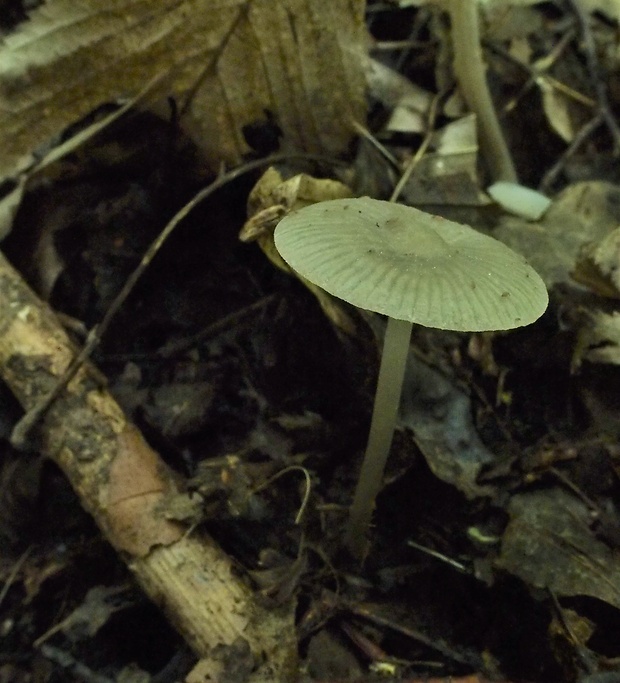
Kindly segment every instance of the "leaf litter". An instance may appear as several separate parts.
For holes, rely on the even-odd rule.
[[[356,24],[320,58],[315,45],[302,55],[302,73],[289,74],[292,90],[254,91],[233,67],[247,31],[257,30],[267,70],[282,68],[264,30],[286,31],[282,16],[267,18],[264,3],[226,3],[210,18],[190,2],[156,10],[151,27],[173,37],[171,53],[149,63],[150,53],[131,39],[119,54],[132,69],[110,72],[66,105],[75,83],[46,87],[61,58],[73,67],[75,9],[60,1],[45,3],[0,46],[9,57],[0,75],[6,117],[2,219],[5,253],[73,330],[75,344],[101,319],[162,229],[216,173],[219,166],[260,150],[349,155],[342,158],[279,159],[224,183],[185,217],[154,257],[105,332],[94,358],[120,403],[183,484],[162,503],[161,513],[191,534],[210,534],[273,614],[295,607],[298,665],[267,679],[244,636],[197,662],[163,614],[144,600],[126,569],[78,505],[61,472],[32,453],[15,455],[8,445],[0,461],[3,641],[0,678],[23,681],[38,665],[44,680],[200,680],[218,670],[219,680],[434,680],[581,680],[618,672],[619,595],[618,436],[618,177],[613,165],[614,128],[609,119],[619,96],[611,78],[605,92],[592,81],[592,58],[610,75],[617,71],[614,2],[583,2],[587,27],[572,4],[510,1],[484,4],[484,53],[494,100],[523,184],[544,189],[553,202],[540,221],[527,221],[505,214],[486,194],[485,158],[478,149],[475,118],[453,85],[448,22],[442,2],[367,3],[368,41],[361,43],[360,4],[350,3]],[[365,441],[383,331],[382,320],[313,291],[278,266],[270,232],[279,218],[299,204],[367,192],[383,199],[407,166],[413,167],[401,199],[489,232],[524,254],[550,287],[551,309],[534,327],[515,333],[480,336],[417,330],[414,336],[397,433],[375,514],[370,552],[362,568],[342,551],[343,527]],[[161,70],[179,103],[194,83],[205,92],[185,119],[156,106],[156,116],[129,109],[63,149],[50,139],[107,101],[118,104]],[[336,15],[319,17],[313,2],[291,3],[302,47],[318,25],[337,21]],[[198,49],[175,12],[192,14],[212,39]],[[83,21],[113,43],[113,25],[86,2]],[[374,61],[363,62],[371,105],[366,119],[356,61],[366,49]],[[229,50],[214,81],[196,76],[222,47]],[[55,55],[47,47],[54,24],[69,17]],[[95,74],[102,66],[87,35],[83,55]],[[17,411],[8,392],[4,399],[7,439]],[[335,97],[329,67],[348,87]],[[46,116],[34,124],[29,117],[48,98]],[[119,11],[147,12],[139,3],[123,2]],[[427,152],[414,157],[428,132]],[[428,117],[437,94],[438,117]],[[122,35],[136,35],[130,21]],[[147,100],[156,102],[161,82]]]

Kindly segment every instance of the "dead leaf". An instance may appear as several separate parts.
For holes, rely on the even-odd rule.
[[[578,331],[578,337],[572,361],[572,371],[577,370],[584,360],[594,363],[620,365],[620,312],[614,312],[610,314],[599,311],[589,311],[584,314],[584,319]]]
[[[598,242],[586,244],[582,247],[573,274],[575,280],[587,286],[599,295],[616,298],[620,298],[620,228],[617,228]]]
[[[598,242],[608,235],[620,221],[620,188],[610,183],[594,181],[577,183],[568,187],[556,197],[543,218],[536,223],[509,216],[503,217],[493,235],[523,255],[541,276],[549,288],[555,284],[572,282],[571,276],[582,245],[589,242]]]
[[[352,197],[352,191],[344,184],[330,179],[317,179],[305,174],[299,174],[285,181],[276,169],[270,168],[263,175],[252,190],[248,199],[248,218],[239,235],[241,242],[257,241],[261,249],[274,265],[285,272],[295,275],[314,295],[328,318],[337,328],[350,335],[355,334],[355,325],[338,301],[322,289],[293,272],[276,249],[273,236],[276,225],[289,212],[320,201]]]
[[[582,595],[591,596],[620,608],[620,577],[619,552],[596,539],[589,526],[591,519],[589,510],[582,501],[559,489],[515,495],[512,499],[508,510],[511,520],[504,533],[499,564],[531,586],[552,590],[558,597]]]
[[[585,122],[585,114],[583,106],[579,107],[578,112],[582,116],[576,116],[574,112],[577,106],[574,100],[559,90],[543,76],[536,81],[541,93],[543,108],[548,122],[552,130],[556,132],[559,137],[566,142],[572,142],[578,132]]]
[[[270,111],[292,146],[309,152],[342,152],[351,136],[349,119],[365,119],[363,63],[365,51],[364,4],[361,0],[335,0],[327,4],[317,0],[220,0],[216,4],[194,0],[114,0],[103,5],[95,0],[48,0],[0,44],[0,140],[3,151],[0,163],[0,178],[18,173],[31,165],[33,151],[104,102],[116,102],[139,90],[154,77],[167,76],[152,97],[174,96],[184,114],[183,123],[213,162],[238,160],[248,149],[242,134],[243,127],[265,117],[265,110]]]
[[[492,454],[481,441],[473,424],[470,397],[441,373],[427,365],[410,354],[400,407],[399,424],[412,430],[415,442],[422,452],[433,474],[442,480],[455,486],[469,498],[493,495],[493,486],[479,484],[478,478],[484,467],[490,465],[494,459]]]

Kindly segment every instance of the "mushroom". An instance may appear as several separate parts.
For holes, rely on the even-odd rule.
[[[346,543],[358,558],[364,554],[366,535],[394,433],[413,323],[446,330],[473,331],[507,330],[533,323],[545,310],[549,299],[543,281],[522,257],[500,242],[471,228],[407,206],[363,197],[320,202],[292,212],[279,223],[275,231],[275,245],[282,257],[294,271],[331,294],[358,307],[386,315],[388,319],[368,442],[350,513]]]
[[[462,94],[471,111],[476,114],[481,148],[494,181],[517,182],[517,174],[494,107],[487,81],[480,34],[479,0],[447,0],[446,5],[450,17],[454,59],[454,71]]]

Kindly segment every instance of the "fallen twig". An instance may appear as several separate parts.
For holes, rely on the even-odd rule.
[[[80,366],[75,375],[42,417],[38,432],[40,451],[59,465],[104,534],[124,559],[146,594],[164,610],[174,625],[202,660],[204,680],[220,680],[222,657],[212,658],[213,651],[245,641],[254,657],[256,671],[252,680],[289,681],[294,674],[296,646],[291,606],[270,612],[256,603],[252,592],[233,570],[232,561],[209,537],[188,535],[184,527],[167,519],[159,508],[164,497],[179,490],[179,479],[149,446],[134,425],[129,422],[111,395],[94,380],[91,365]],[[0,375],[27,411],[41,402],[75,358],[75,349],[51,310],[37,298],[4,256],[0,253]]]

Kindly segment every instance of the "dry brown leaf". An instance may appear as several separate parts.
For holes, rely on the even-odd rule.
[[[530,222],[511,216],[504,216],[493,235],[523,255],[542,277],[549,288],[557,283],[572,283],[571,275],[581,247],[586,243],[599,241],[615,228],[620,220],[620,189],[611,183],[594,181],[577,183],[568,187],[555,198],[550,208],[540,221]]]
[[[620,228],[616,228],[601,240],[584,246],[581,251],[573,273],[574,279],[589,287],[598,294],[614,298],[620,298]]]
[[[511,520],[504,533],[499,564],[532,586],[539,588],[548,588],[560,597],[565,596],[585,595],[594,597],[620,608],[620,571],[618,563],[619,550],[610,548],[604,543],[596,539],[589,527],[591,520],[590,512],[583,502],[563,491],[557,489],[516,495],[511,499],[509,510]]]
[[[271,111],[293,147],[312,152],[341,152],[350,137],[350,118],[365,119],[363,63],[364,43],[363,0],[334,0],[326,4],[320,0],[219,0],[207,3],[196,0],[111,0],[103,5],[95,0],[49,0],[0,43],[0,140],[3,151],[0,161],[0,177],[13,174],[31,164],[33,151],[104,102],[116,101],[137,92],[154,77],[167,75],[155,93],[161,98],[172,94],[183,111],[185,101],[191,100],[183,117],[184,124],[212,160],[236,162],[247,149],[241,129]]]
[[[299,174],[284,181],[277,169],[269,168],[257,182],[248,199],[248,218],[240,233],[240,239],[245,242],[256,241],[273,264],[285,272],[293,274],[292,270],[281,257],[274,244],[273,233],[278,222],[289,212],[317,202],[348,197],[352,195],[351,190],[341,182],[329,179],[318,179],[305,174]],[[323,290],[307,280],[296,274],[302,283],[314,294],[327,317],[339,329],[348,334],[355,334],[355,325],[339,302]]]

